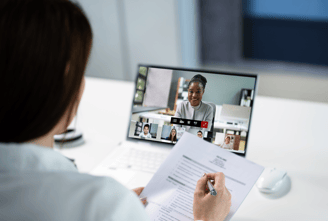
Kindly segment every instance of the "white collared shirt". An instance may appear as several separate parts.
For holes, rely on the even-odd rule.
[[[143,132],[139,134],[139,137],[142,138],[151,138],[151,133],[150,135],[149,131],[147,135],[143,134],[145,133]]]
[[[52,149],[35,145],[34,144],[0,143],[0,220],[22,220],[26,221],[31,220],[35,221],[42,220],[52,221],[57,220],[63,221],[106,220],[150,220],[136,194],[126,188],[113,179],[108,177],[97,177],[86,174],[79,173],[77,169],[71,161]]]
[[[212,125],[213,117],[213,108],[209,104],[202,102],[197,106],[195,107],[191,106],[190,102],[188,101],[183,101],[178,104],[176,110],[175,117],[180,118],[194,120],[202,121],[206,121],[208,122],[208,126],[207,130],[210,130]],[[188,131],[190,127],[189,126],[185,126],[186,130]]]

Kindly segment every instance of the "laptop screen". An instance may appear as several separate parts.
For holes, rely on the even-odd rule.
[[[216,72],[142,65],[139,66],[133,102],[132,113],[128,134],[129,139],[130,138],[173,144],[179,141],[184,132],[188,132],[218,146],[218,148],[222,148],[240,155],[245,155],[247,146],[247,142],[257,80],[257,75]]]

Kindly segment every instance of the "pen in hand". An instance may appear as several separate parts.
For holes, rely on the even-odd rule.
[[[217,194],[217,193],[212,184],[209,179],[207,182],[207,183],[209,190],[209,191],[211,195],[216,196]],[[204,176],[207,174],[205,173],[202,175]]]
[[[231,204],[231,194],[225,186],[225,176],[221,171],[216,173],[205,173],[205,175],[197,181],[194,196],[193,206],[193,210],[194,220],[211,220],[224,221],[229,213]],[[210,192],[212,186],[216,187],[215,188],[216,195],[213,196]]]

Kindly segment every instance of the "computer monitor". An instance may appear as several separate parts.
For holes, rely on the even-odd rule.
[[[171,144],[175,144],[185,132],[191,133],[198,137],[214,144],[219,148],[223,148],[240,155],[245,155],[246,151],[252,110],[254,101],[254,96],[242,96],[246,90],[250,91],[254,95],[256,90],[257,75],[200,70],[144,65],[139,65],[134,94],[131,118],[129,127],[128,138],[159,142]],[[251,99],[251,101],[244,101],[244,99]]]

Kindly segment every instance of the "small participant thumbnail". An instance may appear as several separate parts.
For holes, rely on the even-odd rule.
[[[223,133],[216,133],[215,140],[215,144],[224,149],[229,150],[233,152],[243,152],[245,147],[246,132],[234,131],[228,131],[228,133],[227,134]]]
[[[135,124],[133,136],[136,137],[143,139],[156,139],[157,136],[158,124],[151,123],[139,122],[135,122]]]

